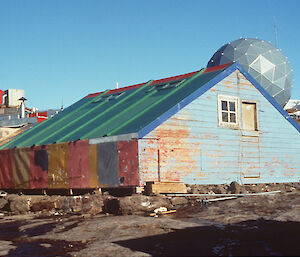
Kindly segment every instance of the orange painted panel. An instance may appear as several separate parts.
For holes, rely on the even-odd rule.
[[[13,151],[12,149],[8,149],[6,150],[1,150],[0,153],[0,188],[3,189],[12,189],[14,185],[13,184],[12,172],[14,163],[13,162]]]
[[[23,189],[30,189],[30,148],[14,148],[13,151],[14,159],[14,163],[13,172],[12,172],[14,188]]]
[[[40,188],[40,189],[49,187],[48,186],[48,155],[47,146],[36,146],[31,148],[30,155],[30,187],[31,189],[35,189]]]
[[[70,142],[68,146],[68,161],[69,159],[68,165],[69,187],[72,188],[90,188],[90,176],[89,153],[89,141],[87,140],[79,140],[74,142]]]
[[[68,177],[68,143],[57,143],[59,144],[54,144],[48,145],[48,156],[49,160],[48,173],[48,184],[49,188],[69,188]]]

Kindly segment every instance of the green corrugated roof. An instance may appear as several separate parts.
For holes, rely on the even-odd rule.
[[[178,103],[187,97],[216,76],[223,71],[225,67],[220,67],[209,72],[204,69],[200,71],[161,80],[151,81],[139,85],[116,90],[112,90],[90,95],[84,98],[67,108],[62,112],[27,131],[3,146],[0,149],[8,148],[50,144],[60,142],[74,141],[80,139],[101,138],[99,137],[118,135],[138,132]]]

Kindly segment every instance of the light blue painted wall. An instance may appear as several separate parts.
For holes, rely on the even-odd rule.
[[[149,145],[148,140],[140,140],[139,144],[141,184],[158,179],[158,172],[162,181],[182,181],[188,184],[219,184],[234,181],[241,183],[261,183],[300,182],[300,134],[272,105],[240,72],[237,70],[195,100],[147,135],[144,138],[155,138],[155,144]],[[219,126],[218,119],[218,95],[236,96],[240,100],[238,105],[240,125],[235,129],[228,127]],[[253,133],[242,129],[241,105],[242,101],[254,101],[257,106],[258,131]],[[248,167],[253,167],[252,172],[246,171]],[[155,154],[159,150],[159,158]],[[158,158],[160,165],[157,166]],[[148,156],[152,156],[150,161]]]

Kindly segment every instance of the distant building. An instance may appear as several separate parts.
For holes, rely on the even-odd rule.
[[[39,111],[35,108],[30,109],[25,106],[25,101],[27,100],[25,97],[25,91],[21,89],[8,89],[6,90],[0,90],[0,145],[12,139],[12,138],[37,124],[43,121],[57,113],[58,113],[58,110]]]
[[[295,121],[300,125],[300,100],[292,99],[290,99],[287,104],[286,104],[284,108]]]

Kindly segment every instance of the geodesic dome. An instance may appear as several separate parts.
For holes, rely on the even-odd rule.
[[[231,62],[237,62],[267,91],[282,107],[287,103],[291,96],[292,82],[292,71],[287,59],[281,52],[281,51],[269,43],[262,40],[250,38],[242,38],[224,45],[215,53],[206,66],[211,67]]]

